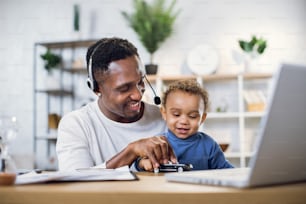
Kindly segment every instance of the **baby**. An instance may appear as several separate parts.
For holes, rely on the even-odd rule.
[[[164,134],[167,138],[174,151],[179,163],[192,164],[194,170],[220,169],[223,168],[233,168],[233,165],[226,160],[223,152],[217,142],[211,137],[203,132],[199,132],[199,128],[204,122],[207,115],[209,101],[208,96],[208,92],[195,81],[197,80],[180,80],[182,81],[177,81],[170,84],[164,94],[162,101],[161,111],[163,119],[166,121],[168,129]],[[136,166],[140,170],[153,171],[153,166],[148,158],[138,158]]]

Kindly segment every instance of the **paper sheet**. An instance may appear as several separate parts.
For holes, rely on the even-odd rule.
[[[130,171],[128,166],[124,166],[116,169],[94,168],[88,168],[80,169],[73,171],[63,171],[49,172],[37,173],[33,172],[17,176],[15,184],[18,185],[24,184],[41,183],[51,182],[84,181],[104,181],[127,180],[137,180],[137,176]]]

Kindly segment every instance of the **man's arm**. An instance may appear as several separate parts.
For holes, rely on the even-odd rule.
[[[116,155],[106,162],[106,168],[117,168],[126,165],[130,165],[139,157],[145,157],[149,159],[155,168],[158,168],[160,163],[166,164],[170,161],[176,164],[177,160],[173,150],[167,140],[165,136],[156,136],[148,138],[139,140],[129,144],[128,146]]]

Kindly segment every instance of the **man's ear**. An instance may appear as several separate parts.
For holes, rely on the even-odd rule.
[[[204,112],[201,118],[201,124],[203,124],[206,119],[207,115],[206,111],[205,114]]]
[[[166,119],[166,110],[164,106],[161,106],[160,109],[161,115],[162,113],[162,117],[165,121]]]
[[[102,96],[103,92],[102,88],[99,87],[101,86],[96,86],[98,87],[96,91],[95,90],[95,94],[99,97]]]

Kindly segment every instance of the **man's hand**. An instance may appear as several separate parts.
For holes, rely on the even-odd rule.
[[[157,136],[153,137],[139,140],[130,144],[130,148],[135,152],[133,153],[139,157],[143,157],[149,159],[154,168],[158,168],[160,163],[161,164],[165,164],[169,162],[170,161],[173,163],[177,163],[177,161],[176,157],[172,148],[169,144],[165,136]]]
[[[139,158],[138,164],[138,168],[142,169],[146,171],[153,171],[154,169],[152,164],[150,160],[146,158],[141,158],[140,160]]]
[[[176,157],[172,148],[168,142],[165,136],[155,136],[153,137],[141,139],[130,144],[123,150],[105,163],[107,168],[117,168],[126,165],[131,165],[136,158],[140,157],[149,159],[154,169],[158,168],[161,164],[165,164],[170,161],[173,163],[177,163]]]

